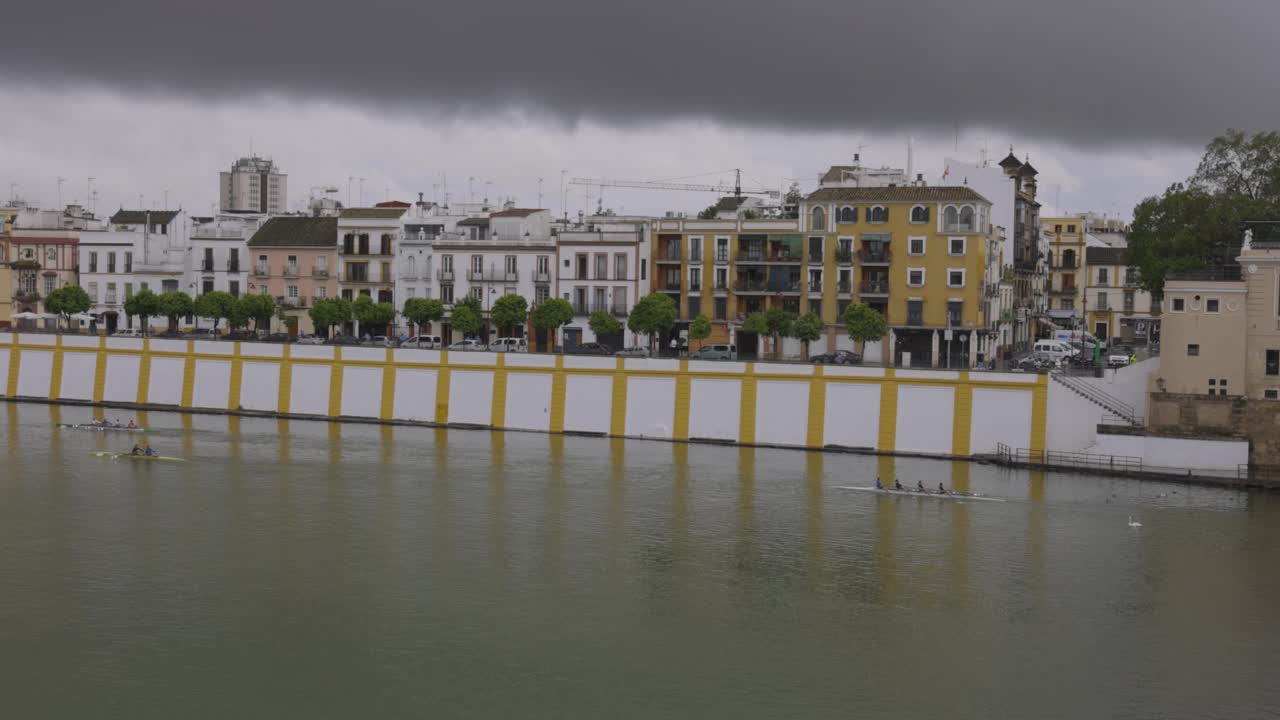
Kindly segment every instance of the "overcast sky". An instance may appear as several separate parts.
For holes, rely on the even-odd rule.
[[[1038,166],[1046,210],[1128,213],[1136,201],[1189,174],[1204,144],[1227,127],[1274,129],[1280,116],[1280,94],[1274,93],[1280,4],[1274,0],[974,0],[733,2],[663,0],[615,5],[571,0],[471,3],[271,3],[230,0],[188,8],[156,0],[84,2],[17,3],[5,13],[0,55],[0,182],[27,199],[54,206],[62,176],[62,202],[85,199],[87,177],[95,177],[99,209],[167,203],[205,213],[216,200],[217,173],[250,149],[275,159],[289,175],[291,207],[304,203],[311,186],[334,185],[345,203],[350,177],[364,177],[363,201],[444,195],[444,179],[451,198],[515,196],[520,205],[536,205],[542,177],[542,205],[561,210],[561,175],[666,180],[743,167],[749,184],[778,188],[794,177],[810,188],[817,173],[860,152],[869,164],[905,167],[907,137],[915,137],[915,170],[936,181],[947,157],[1000,159],[1011,146]],[[626,213],[700,209],[715,195],[606,189],[604,205]],[[571,213],[596,205],[576,187],[567,198]],[[352,203],[360,203],[360,181],[350,181]]]

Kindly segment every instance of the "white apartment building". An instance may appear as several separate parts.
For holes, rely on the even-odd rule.
[[[249,284],[249,264],[247,242],[266,220],[266,216],[259,214],[222,213],[215,216],[191,218],[193,223],[190,234],[191,254],[191,272],[182,289],[194,297],[212,291],[227,292],[236,297],[246,292]]]
[[[406,213],[403,207],[377,207],[373,208],[351,208],[343,210],[339,216],[337,225],[338,275],[338,290],[341,297],[352,300],[361,295],[369,295],[377,302],[396,303],[393,265],[402,230],[401,217]]]
[[[186,267],[188,244],[182,211],[120,210],[109,219],[106,230],[81,230],[80,239],[81,270],[78,284],[86,290],[92,304],[90,311],[100,326],[111,332],[124,328],[134,328],[136,321],[125,313],[124,302],[139,290],[148,289],[157,294],[180,290],[187,276]],[[163,328],[168,321],[164,318],[151,318],[151,327]]]
[[[222,212],[239,212],[273,214],[281,214],[287,212],[287,175],[280,172],[272,160],[251,156],[239,158],[232,166],[230,170],[220,173],[220,208]]]
[[[551,232],[550,212],[544,209],[509,208],[481,216],[467,217],[457,221],[453,232],[443,231],[432,245],[434,276],[439,299],[451,306],[455,300],[470,294],[478,299],[486,316],[494,300],[504,294],[517,294],[525,297],[531,307],[551,296],[555,272],[556,244]],[[487,325],[482,336],[487,340],[492,333]],[[451,336],[451,329],[446,326],[446,340]]]
[[[649,281],[640,277],[641,262],[649,257],[649,224],[645,222],[629,223],[594,223],[560,231],[556,237],[555,294],[569,302],[575,309],[574,321],[563,329],[563,346],[572,347],[584,342],[603,342],[612,346],[638,345],[645,342],[626,329],[617,336],[599,339],[589,326],[589,316],[597,310],[608,312],[625,325],[632,309],[638,300],[648,294]]]

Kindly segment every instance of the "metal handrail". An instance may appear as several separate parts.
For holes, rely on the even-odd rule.
[[[1061,372],[1053,372],[1052,377],[1057,381],[1127,421],[1132,425],[1137,426],[1141,424],[1141,418],[1136,413],[1135,408],[1121,400],[1073,377]]]

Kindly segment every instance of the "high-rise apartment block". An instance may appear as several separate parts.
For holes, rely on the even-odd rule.
[[[234,212],[280,214],[285,213],[287,208],[287,175],[280,172],[272,160],[252,156],[240,158],[232,165],[231,170],[220,173],[220,207],[223,212]]]

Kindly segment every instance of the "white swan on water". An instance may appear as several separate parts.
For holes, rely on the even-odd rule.
[[[1130,515],[1128,518],[1128,526],[1132,528],[1142,527],[1142,523],[1134,521],[1133,517]]]

